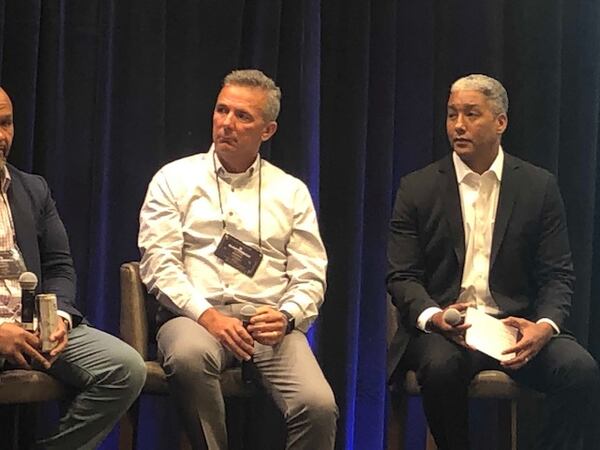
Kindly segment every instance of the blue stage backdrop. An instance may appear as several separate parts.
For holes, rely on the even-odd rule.
[[[599,268],[600,221],[596,221],[599,124],[600,2],[588,0],[446,1],[338,0],[177,0],[1,0],[0,5],[0,81],[14,101],[16,134],[11,163],[47,177],[68,230],[79,277],[79,305],[96,326],[118,334],[119,306],[118,269],[121,262],[139,259],[136,243],[139,209],[150,178],[165,162],[209,148],[212,110],[222,77],[234,68],[258,67],[276,80],[284,92],[278,134],[264,149],[264,157],[307,182],[318,208],[320,224],[330,258],[328,294],[314,336],[314,348],[336,395],[341,412],[337,449],[376,450],[384,447],[386,391],[385,305],[386,237],[394,193],[401,176],[449,152],[443,129],[448,85],[459,76],[473,72],[490,74],[505,82],[511,100],[509,129],[504,141],[505,150],[557,173],[565,199],[578,279],[571,324],[580,340],[599,356],[600,345]],[[171,407],[163,400],[143,398],[142,449],[172,449],[167,436],[175,421]],[[411,442],[419,442],[424,422],[418,410],[412,410],[419,422],[411,430]],[[114,433],[102,448],[116,448]]]

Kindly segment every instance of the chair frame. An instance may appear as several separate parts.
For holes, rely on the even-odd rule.
[[[541,394],[526,387],[520,385],[504,372],[495,370],[486,370],[476,374],[469,387],[469,399],[490,399],[508,401],[509,409],[500,410],[499,421],[499,430],[508,428],[510,432],[508,438],[502,441],[500,448],[518,449],[518,403],[520,399],[529,399],[542,396]],[[390,397],[387,424],[386,446],[388,450],[404,450],[404,424],[406,419],[408,396],[420,396],[420,389],[415,372],[410,370],[405,373],[404,379],[392,384],[388,387],[388,393]],[[387,339],[388,347],[398,326],[398,313],[389,296],[387,296]],[[438,450],[428,426],[425,450]]]
[[[121,305],[120,316],[120,334],[122,339],[136,350],[146,362],[147,378],[142,394],[169,395],[169,390],[165,372],[157,361],[152,359],[149,350],[149,343],[154,339],[155,327],[155,315],[157,304],[156,298],[147,292],[140,278],[138,262],[126,262],[121,265],[120,272]],[[133,450],[137,448],[137,436],[139,413],[139,399],[137,399],[120,421],[119,450]],[[239,397],[246,398],[254,396],[257,392],[257,386],[242,382],[240,368],[233,368],[225,371],[221,376],[221,387],[224,397]],[[181,437],[180,448],[185,449],[191,448],[185,434]]]
[[[10,406],[11,428],[10,437],[5,436],[6,441],[10,441],[10,448],[17,450],[26,444],[21,439],[29,440],[32,436],[31,429],[21,430],[22,418],[28,419],[28,425],[33,425],[35,421],[30,413],[25,415],[23,410],[25,406],[43,402],[64,399],[66,390],[64,385],[51,376],[44,372],[36,370],[14,369],[0,371],[0,405]]]

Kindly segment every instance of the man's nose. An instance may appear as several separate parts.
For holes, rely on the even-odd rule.
[[[230,127],[232,126],[233,122],[233,114],[234,113],[230,112],[226,114],[223,119],[223,126]]]
[[[455,131],[461,133],[465,131],[463,116],[460,113],[457,117],[454,125]]]

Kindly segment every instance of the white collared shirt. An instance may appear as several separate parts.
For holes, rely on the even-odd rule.
[[[500,312],[489,290],[489,280],[490,260],[493,234],[504,161],[504,153],[501,147],[496,157],[489,169],[480,175],[472,170],[453,152],[453,159],[459,190],[465,238],[465,259],[460,293],[458,302],[470,303],[489,314],[496,315]]]
[[[315,212],[310,194],[305,184],[259,157],[246,172],[239,174],[228,173],[221,164],[212,146],[208,153],[201,153],[172,162],[161,168],[151,181],[140,214],[140,227],[138,243],[142,255],[140,269],[142,280],[159,301],[170,310],[197,320],[204,311],[210,307],[231,303],[247,303],[270,306],[288,311],[294,316],[298,328],[305,331],[316,317],[324,296],[327,258],[320,236]],[[259,170],[261,181],[261,205],[260,218],[263,258],[254,276],[250,278],[224,262],[215,255],[215,251],[225,231],[255,249],[259,250]],[[218,186],[213,163],[219,175]],[[219,201],[219,184],[223,216]],[[223,231],[223,219],[227,225]]]

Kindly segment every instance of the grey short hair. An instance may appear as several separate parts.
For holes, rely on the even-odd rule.
[[[508,96],[504,86],[497,80],[491,77],[481,74],[472,74],[467,76],[460,78],[453,83],[450,90],[451,93],[456,91],[467,90],[473,90],[482,93],[490,102],[493,110],[495,114],[507,113],[509,105]]]
[[[225,77],[223,81],[223,86],[228,85],[259,88],[265,91],[267,95],[266,100],[266,104],[263,113],[264,120],[273,121],[277,119],[280,109],[281,91],[274,81],[259,70],[251,69],[244,70],[234,70]]]

